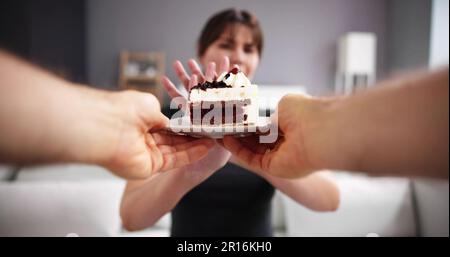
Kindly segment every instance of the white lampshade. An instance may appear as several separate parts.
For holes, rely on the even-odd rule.
[[[338,46],[338,63],[337,72],[347,74],[375,74],[376,66],[376,38],[375,34],[371,33],[361,32],[353,32],[345,34],[339,41]]]

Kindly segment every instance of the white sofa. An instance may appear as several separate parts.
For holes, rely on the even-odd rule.
[[[139,232],[126,232],[121,225],[119,215],[119,204],[125,182],[99,167],[86,165],[68,164],[36,167],[32,168],[22,168],[14,181],[7,181],[11,176],[8,167],[0,167],[0,236],[169,236],[170,215],[165,215],[155,226]],[[360,175],[351,175],[347,173],[333,173],[341,191],[341,205],[338,211],[331,213],[319,213],[311,211],[297,204],[287,197],[279,193],[275,196],[273,206],[273,225],[277,236],[391,236],[448,235],[448,182],[439,182],[439,191],[430,193],[430,188],[417,187],[409,179],[373,178]],[[438,202],[426,201],[427,197],[437,198]],[[425,195],[417,195],[417,191],[426,191]],[[436,182],[431,182],[432,188],[436,188]]]
[[[122,229],[119,214],[119,204],[125,184],[125,181],[114,176],[101,167],[86,165],[68,164],[70,165],[55,165],[30,168],[22,168],[15,181],[0,181],[0,236],[64,236],[68,235],[89,236],[133,236],[137,235],[150,236],[168,236],[169,215],[167,215],[148,231],[136,233],[128,233]]]

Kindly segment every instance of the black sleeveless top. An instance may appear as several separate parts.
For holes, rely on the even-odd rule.
[[[271,200],[274,194],[274,189],[272,185],[259,176],[239,166],[229,163],[206,180],[194,188],[183,197],[172,211],[172,217],[171,236],[269,236],[273,236],[271,221]],[[166,107],[162,110],[165,115],[170,118],[177,110],[170,109]]]
[[[271,224],[271,202],[274,192],[273,186],[259,176],[251,172],[236,165],[229,163],[215,173],[202,183],[186,194],[172,211],[172,217],[171,236],[273,236]]]

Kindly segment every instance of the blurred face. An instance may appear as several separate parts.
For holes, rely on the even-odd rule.
[[[208,47],[203,56],[200,57],[201,64],[205,67],[210,62],[216,62],[218,65],[223,56],[228,56],[230,60],[230,64],[231,68],[235,64],[239,65],[240,68],[249,79],[252,79],[259,63],[260,59],[257,48],[253,40],[251,30],[246,25],[239,25],[229,26],[219,38]]]

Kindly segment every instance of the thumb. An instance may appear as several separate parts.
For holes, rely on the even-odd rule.
[[[169,122],[169,119],[163,114],[159,111],[157,112],[155,112],[151,118],[146,121],[146,124],[150,132],[154,132],[162,129],[168,126]]]

